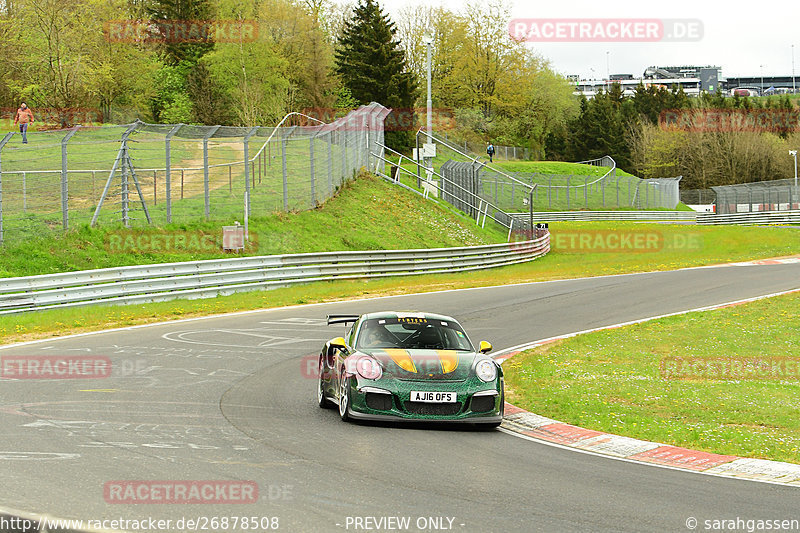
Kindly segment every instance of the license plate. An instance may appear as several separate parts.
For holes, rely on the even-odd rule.
[[[457,403],[457,393],[453,392],[434,392],[426,391],[428,392],[412,391],[410,395],[410,401],[416,402],[433,403]]]

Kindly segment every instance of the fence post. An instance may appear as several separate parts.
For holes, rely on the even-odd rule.
[[[570,183],[572,176],[573,175],[568,175],[567,179],[566,192],[567,192],[566,196],[567,202],[566,209],[570,211],[570,199],[571,201],[570,194]]]
[[[122,211],[122,221],[125,228],[130,227],[129,216],[129,199],[128,176],[128,166],[126,161],[127,157],[127,148],[124,148],[125,152],[121,163],[122,169],[121,193]]]
[[[605,184],[606,180],[604,177],[601,181],[601,182],[602,204],[604,208],[606,207],[605,194]]]
[[[250,179],[249,181],[250,166],[251,162],[249,156],[249,139],[256,134],[260,127],[255,126],[245,136],[243,140],[244,158],[244,169],[245,201],[245,220],[247,221],[250,215]],[[244,238],[249,238],[246,234]],[[244,231],[247,233],[247,227]]]
[[[340,151],[342,159],[342,178],[340,182],[341,184],[347,177],[347,135],[346,131],[344,132],[339,132],[340,140]],[[420,186],[419,177],[419,165],[418,168],[418,186]],[[418,151],[418,160],[419,158],[419,149]]]
[[[166,219],[167,223],[172,223],[172,210],[171,187],[171,139],[184,124],[178,124],[172,128],[165,138],[165,185],[166,207]]]
[[[0,245],[2,245],[4,241],[3,222],[3,212],[2,189],[2,174],[1,157],[3,148],[8,141],[12,138],[14,134],[13,132],[8,132],[0,141]]]
[[[315,180],[314,152],[314,146],[315,138],[312,136],[310,139],[309,149],[310,161],[310,178],[311,206],[313,209],[316,205]]]
[[[288,212],[289,208],[288,197],[288,185],[287,162],[287,155],[286,151],[287,139],[287,135],[284,135],[281,131],[281,145],[282,167],[282,175],[283,197],[283,203],[284,211]]]
[[[209,174],[208,143],[209,138],[214,135],[221,126],[217,125],[212,127],[203,138],[203,153],[204,187],[205,216],[206,220],[210,219],[210,189],[209,184],[210,178]]]
[[[69,140],[77,131],[80,125],[77,125],[62,139],[61,144],[62,167],[61,176],[61,191],[62,219],[63,229],[68,231],[68,172],[67,149],[67,144]]]
[[[588,186],[589,188],[588,181],[589,176],[585,176],[584,183],[584,192],[585,208],[588,209]]]
[[[631,183],[632,181],[629,177],[628,179],[627,200],[626,205],[631,206],[631,195],[630,197],[631,189]]]
[[[333,197],[333,172],[332,149],[332,134],[330,131],[326,133],[328,165],[327,164],[328,174],[328,198]]]
[[[90,226],[94,227],[97,221],[101,209],[110,188],[112,181],[117,169],[120,164],[126,164],[124,161],[127,156],[127,143],[129,135],[135,131],[141,122],[137,120],[137,121],[129,125],[128,129],[123,134],[120,139],[121,145],[116,157],[103,191],[99,200],[91,221]]]

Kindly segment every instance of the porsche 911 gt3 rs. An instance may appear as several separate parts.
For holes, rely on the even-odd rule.
[[[352,324],[346,335],[327,341],[319,356],[319,381],[317,390],[318,404],[324,408],[337,405],[341,420],[363,419],[393,421],[463,422],[495,427],[502,423],[504,399],[502,368],[487,354],[492,348],[491,344],[482,340],[477,351],[460,325],[453,317],[427,313],[380,312],[361,315],[328,315],[328,324]]]

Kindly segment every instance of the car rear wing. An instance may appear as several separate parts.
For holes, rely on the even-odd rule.
[[[340,314],[327,315],[327,325],[340,324],[355,323],[360,317],[360,315]]]

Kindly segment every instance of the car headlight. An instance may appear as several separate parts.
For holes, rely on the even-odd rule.
[[[495,380],[497,376],[497,367],[493,361],[484,359],[477,364],[475,368],[476,373],[479,379],[485,382],[490,382]]]
[[[382,369],[376,360],[370,357],[361,357],[356,364],[356,370],[360,376],[366,379],[375,380],[379,379],[382,375]]]

